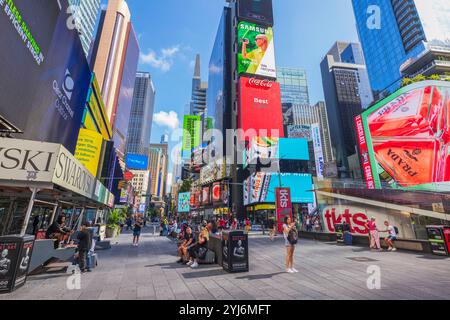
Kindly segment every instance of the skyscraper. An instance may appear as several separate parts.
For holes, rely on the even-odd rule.
[[[190,105],[190,115],[204,115],[206,111],[206,94],[208,86],[207,82],[202,82],[201,77],[200,55],[197,55],[195,65],[194,71],[194,75],[192,81],[192,93]]]
[[[372,88],[377,93],[385,91],[392,92],[399,88],[401,81],[402,75],[412,77],[419,74],[427,75],[444,73],[450,71],[450,32],[449,5],[448,0],[352,0],[360,40],[364,53]]]
[[[356,138],[354,126],[354,117],[359,114],[373,102],[373,95],[371,90],[362,52],[360,45],[355,43],[336,42],[329,51],[321,63],[322,80],[328,115],[332,144],[335,151],[337,163],[340,168],[341,176],[346,177],[349,169],[348,164],[348,157],[356,153]]]
[[[85,55],[87,56],[93,40],[94,38],[94,33],[97,19],[100,9],[100,0],[69,0],[69,4],[71,7],[72,13],[75,19],[75,24],[79,32],[81,41]]]
[[[128,132],[128,127],[139,54],[139,47],[133,27],[130,20],[131,16],[127,3],[123,0],[109,0],[107,9],[102,11],[97,35],[91,58],[91,64],[96,75],[100,86],[105,105],[106,111],[113,129],[113,140],[121,158],[125,152],[126,144],[126,136]]]
[[[129,123],[127,139],[127,153],[147,155],[150,150],[150,146],[152,125],[156,92],[150,74],[145,72],[137,72],[134,87],[133,99]]]
[[[277,67],[277,79],[280,83],[281,87],[281,95],[282,103],[289,103],[301,105],[309,105],[310,102],[309,99],[308,85],[306,71],[302,69],[290,68]]]
[[[168,166],[169,157],[168,159],[168,144],[151,144],[150,149],[149,159],[150,181],[150,193],[155,201],[161,201],[166,193]]]

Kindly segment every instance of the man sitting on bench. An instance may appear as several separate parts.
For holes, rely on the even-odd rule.
[[[183,241],[178,248],[178,255],[180,258],[178,261],[178,263],[188,262],[189,260],[188,250],[196,243],[194,234],[191,228],[188,226],[185,231],[184,234]]]

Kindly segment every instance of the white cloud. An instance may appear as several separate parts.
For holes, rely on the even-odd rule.
[[[222,67],[218,66],[214,64],[212,64],[209,69],[210,73],[215,74],[219,74],[223,71]]]
[[[164,72],[170,71],[174,63],[174,58],[180,51],[180,47],[181,46],[177,45],[169,48],[163,48],[159,57],[156,52],[151,49],[149,49],[147,54],[141,53],[140,56],[140,60],[142,64],[147,64]]]
[[[173,130],[178,128],[180,123],[177,112],[172,111],[168,112],[162,111],[155,114],[154,115],[154,122],[158,125],[162,127],[166,127]]]

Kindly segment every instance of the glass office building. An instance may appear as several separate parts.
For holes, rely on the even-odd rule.
[[[281,86],[282,103],[287,103],[303,105],[309,105],[310,102],[309,99],[308,85],[306,71],[302,69],[291,68],[277,67],[277,79]]]
[[[76,26],[79,32],[81,41],[85,55],[87,56],[93,40],[97,18],[100,11],[100,0],[69,0],[75,20]]]
[[[352,0],[360,41],[363,49],[372,88],[376,94],[384,91],[392,92],[399,88],[403,76],[411,77],[421,74],[425,75],[440,74],[450,71],[450,32],[449,5],[448,0]]]
[[[147,155],[149,151],[150,147],[151,134],[155,99],[156,91],[153,84],[152,79],[150,74],[146,72],[138,72],[136,76],[129,125],[128,129],[126,153]]]

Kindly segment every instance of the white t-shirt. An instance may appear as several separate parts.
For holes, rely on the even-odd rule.
[[[397,234],[394,227],[390,225],[389,224],[388,229],[389,235],[392,237],[397,237]]]

